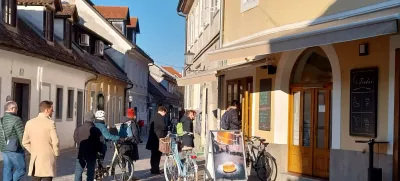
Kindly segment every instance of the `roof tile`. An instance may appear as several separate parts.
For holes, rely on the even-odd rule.
[[[174,67],[168,66],[162,66],[162,68],[171,74],[179,78],[183,77],[182,76],[181,73],[180,73],[173,68]]]
[[[128,15],[129,9],[128,7],[124,6],[94,6],[97,11],[105,18],[108,19],[126,19]]]
[[[130,20],[130,24],[127,25],[128,28],[136,28],[138,19],[137,17],[131,17]]]
[[[0,25],[0,45],[6,46],[18,51],[22,53],[27,52],[27,56],[32,56],[39,55],[39,58],[45,57],[50,59],[50,61],[54,61],[60,64],[64,64],[68,66],[72,66],[75,68],[87,71],[95,72],[94,68],[86,62],[81,59],[75,58],[75,54],[71,52],[67,51],[65,47],[56,42],[52,45],[45,40],[45,39],[41,37],[33,30],[22,20],[18,18],[17,25],[17,29],[14,29],[9,26],[1,22]]]
[[[76,10],[76,6],[74,5],[64,4],[62,5],[63,9],[62,11],[58,11],[56,14],[56,16],[73,16],[73,14],[74,14]]]
[[[55,1],[53,0],[18,0],[18,4],[22,4],[35,5],[44,5],[51,4]]]

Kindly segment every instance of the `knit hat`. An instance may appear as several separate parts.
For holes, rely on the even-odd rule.
[[[134,109],[130,108],[127,110],[127,117],[130,118],[134,118],[135,117],[135,113]]]
[[[90,111],[90,112],[85,113],[84,118],[85,121],[93,121],[94,116],[93,112]]]

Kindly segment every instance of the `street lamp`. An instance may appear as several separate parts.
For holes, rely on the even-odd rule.
[[[190,50],[184,54],[185,56],[185,60],[186,58],[185,64],[189,66],[193,64],[193,59],[195,54],[191,52],[190,51]]]

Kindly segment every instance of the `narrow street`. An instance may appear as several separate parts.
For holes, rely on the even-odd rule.
[[[76,151],[78,150],[71,148],[73,149],[67,149],[62,151],[60,156],[57,161],[57,176],[52,180],[57,181],[73,181],[74,179],[75,166],[76,156]],[[139,149],[140,159],[135,164],[135,173],[137,177],[144,181],[161,181],[165,180],[163,175],[153,175],[149,173],[150,165],[150,160],[151,152],[145,148],[145,143],[146,145],[147,140],[143,140],[145,141],[139,145]],[[203,180],[204,166],[203,168],[204,162],[204,158],[198,158],[198,163],[200,171],[199,172],[199,180]],[[112,158],[113,148],[108,147],[105,164],[109,164]],[[1,161],[0,169],[1,167],[0,174],[0,180],[2,180],[2,172],[3,164]],[[115,180],[111,177],[110,177],[103,180],[104,181],[108,181]],[[30,181],[31,179],[26,176],[22,181]],[[160,168],[163,168],[164,156],[161,161]],[[84,172],[83,178],[86,179],[86,176]],[[27,166],[29,160],[27,157]]]

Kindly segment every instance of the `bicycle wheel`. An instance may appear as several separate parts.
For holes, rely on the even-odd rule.
[[[134,171],[134,165],[131,159],[125,156],[118,156],[115,161],[114,160],[111,170],[112,168],[111,174],[112,172],[112,175],[116,181],[131,181],[133,177]],[[120,172],[118,175],[117,172]]]
[[[186,177],[185,181],[197,181],[198,179],[198,171],[197,171],[198,169],[196,160],[192,159],[188,159],[185,163],[185,166],[187,170]]]
[[[166,181],[179,181],[179,177],[181,173],[180,174],[181,170],[179,169],[178,168],[178,164],[174,158],[172,157],[174,156],[167,156],[164,163],[164,174]]]
[[[264,154],[261,154],[257,160],[256,167],[257,176],[258,176],[260,180],[265,181],[275,181],[275,180],[277,176],[277,166],[275,161],[273,157],[269,153],[265,152]]]

